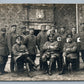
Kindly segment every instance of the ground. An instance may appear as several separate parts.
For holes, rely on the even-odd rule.
[[[48,81],[55,81],[59,80],[57,81],[62,80],[84,80],[84,64],[81,59],[80,57],[80,59],[81,63],[80,61],[80,70],[76,72],[70,72],[64,75],[60,75],[58,74],[59,72],[58,71],[53,73],[53,74],[54,75],[50,76],[47,74],[43,74],[41,71],[37,70],[39,71],[30,72],[34,75],[33,76],[32,78],[28,77],[27,76],[26,72],[22,73],[19,75],[18,75],[15,73],[11,73],[10,70],[10,64],[9,66],[10,62],[10,58],[9,58],[7,63],[6,66],[5,71],[6,71],[10,72],[6,74],[0,76],[0,80],[3,81],[43,81],[41,80]],[[38,57],[36,60],[37,65],[39,61],[38,62]]]

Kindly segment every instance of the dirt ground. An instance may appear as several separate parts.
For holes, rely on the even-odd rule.
[[[38,70],[38,71],[31,72],[31,74],[34,76],[32,78],[28,77],[26,73],[27,72],[22,73],[19,75],[18,75],[15,73],[11,73],[10,70],[10,58],[9,58],[7,63],[6,66],[5,71],[6,71],[10,72],[6,74],[0,76],[0,81],[40,81],[44,80],[45,81],[54,81],[65,80],[69,80],[67,81],[72,80],[84,80],[84,64],[81,59],[80,57],[81,64],[80,62],[80,70],[76,72],[70,72],[66,74],[62,75],[61,74],[60,76],[58,71],[53,73],[53,74],[54,75],[50,76],[47,74],[43,74],[43,72]],[[37,57],[36,61],[37,65],[39,63],[38,59],[39,60]]]

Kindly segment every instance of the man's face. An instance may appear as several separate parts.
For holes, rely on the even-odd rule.
[[[19,36],[16,40],[17,44],[21,44],[22,42],[20,37]]]
[[[46,31],[46,26],[42,26],[41,29],[41,31]]]
[[[72,28],[72,33],[76,33],[76,28]]]
[[[12,28],[12,32],[15,32],[16,31],[16,27],[14,25]]]
[[[54,40],[52,36],[50,36],[49,39],[50,42],[54,42],[52,41]]]
[[[51,28],[51,26],[49,24],[47,27],[46,25],[46,30],[50,30]]]
[[[29,32],[32,36],[34,34],[34,30],[30,30]]]
[[[53,30],[55,30],[55,27],[50,28]]]
[[[64,30],[66,29],[62,28],[59,30],[63,33],[66,31]]]

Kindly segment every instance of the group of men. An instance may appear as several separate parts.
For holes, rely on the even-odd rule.
[[[26,27],[22,27],[21,30],[22,34],[20,35],[19,35],[16,33],[17,25],[12,25],[11,27],[11,31],[12,30],[10,34],[6,34],[6,28],[2,28],[1,30],[0,37],[0,75],[1,75],[7,72],[4,71],[8,58],[8,55],[12,55],[11,56],[10,68],[11,72],[14,72],[16,64],[17,66],[17,71],[19,72],[23,72],[24,70],[24,63],[29,63],[29,67],[30,71],[34,70],[38,67],[37,66],[35,63],[37,52],[37,48],[40,52],[40,57],[39,61],[40,69],[41,70],[46,74],[52,75],[52,72],[55,71],[56,71],[57,67],[60,72],[59,75],[66,73],[66,71],[68,71],[71,65],[71,69],[76,71],[77,70],[79,69],[79,52],[81,52],[81,55],[84,63],[84,46],[83,48],[84,42],[84,29],[83,27],[83,31],[79,34],[76,33],[76,28],[72,28],[70,32],[70,30],[65,30],[65,27],[59,28],[59,32],[58,30],[56,30],[55,26],[50,26],[50,27],[47,31],[46,29],[46,25],[42,25],[41,28],[41,30],[36,37],[34,34],[34,28],[29,28],[29,32],[26,31]]]

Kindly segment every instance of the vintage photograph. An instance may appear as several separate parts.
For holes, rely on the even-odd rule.
[[[0,81],[77,81],[84,80],[84,4],[0,4]]]

